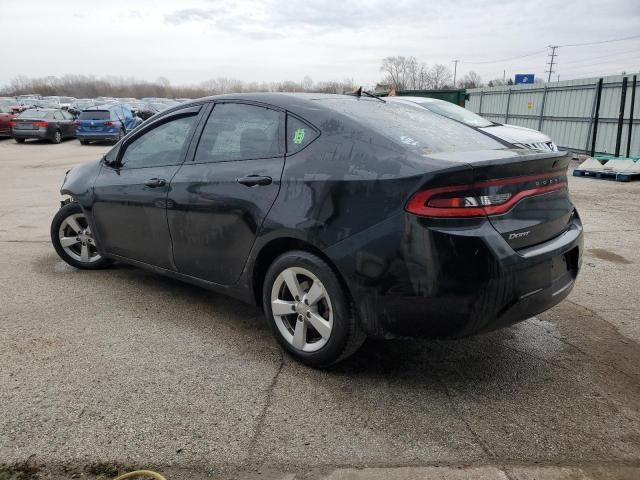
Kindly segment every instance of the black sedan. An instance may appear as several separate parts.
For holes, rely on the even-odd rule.
[[[75,132],[74,117],[65,110],[53,108],[27,109],[11,121],[11,134],[17,143],[22,143],[27,139],[45,139],[57,144],[66,138],[75,138],[76,134]]]
[[[581,263],[583,231],[579,216],[568,195],[566,175],[569,157],[560,152],[541,152],[512,148],[464,125],[415,106],[362,97],[327,95],[252,94],[211,97],[180,105],[155,116],[118,143],[103,159],[69,170],[60,192],[68,197],[52,222],[51,239],[61,259],[78,268],[103,268],[116,259],[261,305],[280,344],[298,360],[317,367],[329,366],[356,351],[366,337],[459,337],[507,326],[551,308],[571,292]]]

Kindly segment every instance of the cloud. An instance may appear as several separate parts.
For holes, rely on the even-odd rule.
[[[168,24],[178,25],[190,22],[208,22],[213,21],[220,16],[226,16],[229,12],[223,8],[209,8],[205,9],[197,8],[191,8],[178,10],[164,16],[164,22]]]

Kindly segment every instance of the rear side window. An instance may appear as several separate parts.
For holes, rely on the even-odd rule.
[[[110,120],[110,112],[107,110],[88,110],[80,113],[79,120]]]
[[[60,111],[56,111],[55,113],[54,111],[54,119],[59,120],[64,120],[64,118],[61,112]]]
[[[287,153],[290,155],[304,148],[315,139],[318,135],[315,129],[314,129],[304,122],[297,118],[291,115],[287,115]]]
[[[506,147],[486,135],[458,122],[434,113],[420,106],[389,101],[385,103],[374,99],[361,99],[349,98],[345,99],[319,100],[323,105],[343,114],[375,132],[410,150],[415,151],[420,154],[449,151],[464,151],[488,149],[501,149]]]
[[[274,157],[282,154],[281,135],[284,119],[284,114],[265,107],[245,104],[222,103],[215,106],[202,133],[194,161],[198,163],[256,159]]]

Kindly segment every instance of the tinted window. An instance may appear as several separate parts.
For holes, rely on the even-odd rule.
[[[106,110],[88,110],[80,113],[79,120],[109,120],[110,116],[110,112]]]
[[[445,151],[462,151],[506,148],[502,144],[483,134],[467,126],[429,111],[421,106],[389,101],[385,103],[378,100],[349,98],[347,99],[316,100],[325,106],[345,115],[373,131],[408,149],[416,151],[422,154]]]
[[[122,165],[127,168],[139,168],[143,167],[176,164],[182,161],[182,152],[191,131],[195,123],[196,113],[189,116],[169,121],[143,134],[128,145],[121,159]]]
[[[25,119],[42,119],[47,118],[49,112],[45,111],[31,110],[26,110],[18,116],[18,118]]]
[[[300,150],[313,141],[318,135],[316,131],[304,122],[295,117],[288,115],[287,118],[287,153],[291,154]]]
[[[493,125],[491,122],[476,114],[464,108],[449,102],[426,102],[418,104],[433,112],[466,124],[473,127],[487,127]]]
[[[202,134],[195,157],[195,162],[210,162],[240,160],[273,157],[281,154],[280,131],[283,114],[264,107],[243,104],[224,103],[215,105]]]

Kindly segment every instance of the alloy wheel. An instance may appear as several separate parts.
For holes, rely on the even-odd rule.
[[[93,263],[103,258],[99,253],[95,244],[91,229],[84,215],[79,213],[68,216],[61,222],[58,235],[60,244],[66,253],[73,259],[79,262],[86,263]]]
[[[271,309],[277,327],[283,338],[295,348],[305,352],[313,352],[322,348],[328,341],[332,332],[334,321],[333,309],[328,292],[320,280],[308,270],[300,267],[289,267],[282,271],[275,279],[271,293]]]

